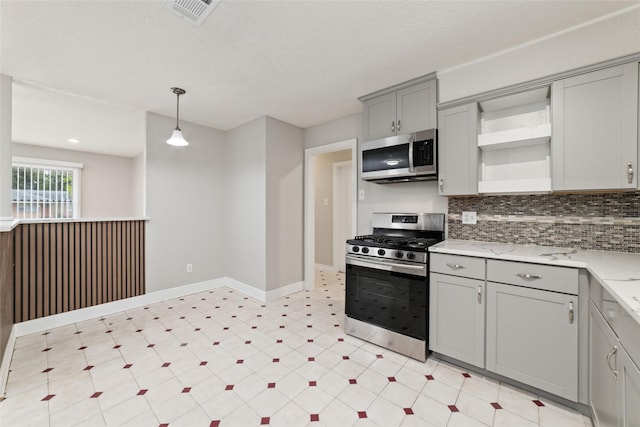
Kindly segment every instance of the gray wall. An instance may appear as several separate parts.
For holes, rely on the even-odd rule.
[[[225,275],[266,292],[266,168],[266,146],[265,142],[266,118],[262,117],[226,132],[226,149],[225,162],[228,166],[224,178],[224,195],[222,201],[225,206],[225,231],[223,243],[226,248],[224,252],[226,264]],[[212,244],[220,245],[219,240]]]
[[[343,150],[335,152],[316,155],[315,161],[315,263],[333,267],[333,212],[334,208],[333,197],[333,163],[351,160],[351,150]],[[324,205],[324,199],[328,199],[328,204]]]
[[[223,256],[226,225],[224,221],[225,197],[229,180],[226,174],[228,161],[226,157],[224,132],[186,122],[180,122],[184,136],[191,144],[187,147],[175,147],[164,143],[175,126],[174,119],[147,112],[146,171],[146,216],[150,217],[147,224],[146,255],[146,275],[147,292],[151,292],[225,276],[225,268]],[[193,273],[186,273],[186,263],[193,263]]]
[[[12,148],[13,156],[82,163],[83,167],[81,175],[81,217],[88,218],[128,217],[138,215],[142,212],[135,208],[132,201],[134,196],[134,163],[132,158],[52,148],[18,143],[13,143]]]
[[[303,130],[289,124],[267,117],[266,124],[266,253],[267,278],[266,290],[270,291],[303,280],[303,166],[304,162],[303,149]]]

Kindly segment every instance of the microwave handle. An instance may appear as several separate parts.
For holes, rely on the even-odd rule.
[[[415,172],[413,155],[414,151],[413,146],[414,148],[414,137],[411,137],[409,141],[409,170],[410,174]]]

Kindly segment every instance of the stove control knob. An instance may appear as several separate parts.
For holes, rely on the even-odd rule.
[[[416,258],[415,254],[411,252],[407,253],[407,259],[408,259],[412,260]]]
[[[365,247],[364,246],[361,250],[361,252],[365,254],[369,253],[369,248]]]
[[[353,246],[352,248],[352,252],[356,253],[360,251],[360,248],[357,246]]]
[[[377,255],[384,256],[386,252],[384,249],[378,249],[377,253],[379,254]]]
[[[401,258],[403,257],[403,252],[401,251],[396,251],[394,255],[396,256],[394,257]]]

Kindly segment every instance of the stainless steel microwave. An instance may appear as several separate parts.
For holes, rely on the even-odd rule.
[[[360,175],[363,180],[372,181],[380,183],[387,183],[437,179],[437,129],[432,129],[414,133],[392,136],[381,139],[363,142],[361,148]]]

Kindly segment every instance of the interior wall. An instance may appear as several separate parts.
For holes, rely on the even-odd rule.
[[[333,212],[334,208],[333,193],[333,164],[337,162],[347,161],[351,160],[351,150],[344,150],[335,152],[323,154],[319,154],[315,156],[315,224],[315,263],[327,266],[333,266]],[[325,206],[325,199],[327,203]]]
[[[224,175],[220,181],[224,188],[224,197],[219,203],[224,206],[225,211],[223,228],[224,232],[213,244],[219,245],[220,237],[224,238],[224,251],[225,275],[266,292],[266,182],[266,142],[265,138],[266,118],[261,117],[226,132],[226,149],[223,161],[228,166]]]
[[[165,143],[175,125],[175,119],[147,112],[146,169],[146,203],[148,220],[146,231],[146,291],[151,292],[225,276],[224,245],[220,244],[226,234],[225,195],[229,190],[230,180],[226,173],[228,160],[224,132],[187,122],[180,123],[184,135],[191,145],[184,147],[174,147]],[[192,264],[193,272],[187,273],[186,264]]]
[[[438,72],[439,84],[439,101],[444,102],[511,85],[635,53],[640,51],[640,9],[636,9],[614,15],[607,18],[544,38],[532,43],[517,47],[483,59]]]
[[[133,178],[134,174],[134,162],[132,158],[61,149],[18,143],[12,143],[12,156],[82,163],[83,167],[81,174],[81,217],[86,218],[109,218],[134,216],[136,211],[132,203],[134,192]]]
[[[266,122],[266,268],[267,276],[266,291],[303,281],[303,191],[304,187],[303,170],[304,161],[303,144],[303,130],[295,126],[267,117]]]
[[[131,193],[131,197],[132,215],[135,217],[143,217],[145,214],[145,191],[146,186],[145,181],[145,171],[146,165],[145,154],[144,152],[132,159],[132,170]]]

